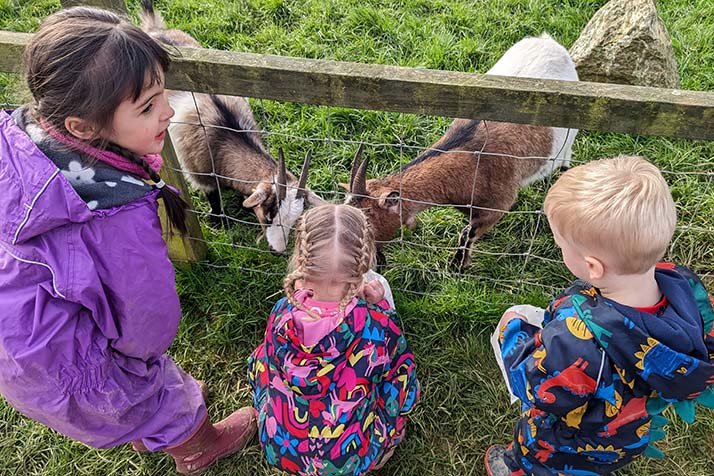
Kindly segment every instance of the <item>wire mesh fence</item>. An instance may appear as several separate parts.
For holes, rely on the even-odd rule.
[[[309,150],[312,156],[307,186],[325,201],[344,202],[349,193],[338,184],[349,183],[352,161],[359,146],[370,160],[368,177],[400,176],[400,171],[421,154],[432,153],[435,157],[448,150],[429,146],[437,141],[448,127],[449,119],[394,113],[356,111],[342,108],[303,105],[264,100],[250,100],[256,120],[253,128],[242,129],[204,118],[199,112],[197,121],[174,120],[173,124],[194,127],[209,147],[210,165],[202,170],[186,168],[185,156],[191,150],[179,150],[180,170],[192,184],[199,177],[214,182],[219,208],[213,207],[203,190],[193,189],[194,212],[202,223],[203,235],[189,238],[204,241],[212,252],[198,266],[225,268],[267,276],[278,282],[285,272],[290,246],[282,256],[275,256],[264,237],[266,225],[277,227],[289,238],[291,223],[282,223],[279,213],[273,221],[261,223],[254,210],[241,207],[246,195],[239,190],[253,189],[266,181],[274,187],[275,162],[263,164],[267,172],[261,177],[242,174],[242,160],[251,160],[247,154],[227,154],[226,143],[216,143],[211,131],[221,130],[223,135],[252,136],[274,159],[283,148],[288,169],[296,173]],[[416,206],[425,210],[418,214],[415,227],[400,226],[391,237],[378,241],[386,259],[381,270],[391,281],[395,292],[437,301],[456,299],[493,306],[507,306],[529,296],[553,296],[572,279],[562,262],[541,209],[546,191],[560,173],[556,171],[521,189],[515,202],[508,210],[476,206],[481,191],[476,187],[478,174],[486,172],[478,166],[491,140],[486,126],[486,139],[477,149],[450,147],[448,152],[465,154],[476,163],[473,176],[459,184],[470,183],[471,203],[451,203],[447,201],[410,198],[403,181],[398,179],[400,196],[395,216],[405,224],[404,208]],[[642,154],[657,163],[671,187],[678,208],[678,225],[666,258],[691,267],[710,284],[714,275],[714,238],[712,184],[714,177],[714,147],[711,143],[608,135],[622,141],[615,151],[609,139],[605,150],[598,141],[604,134],[582,132],[575,144],[571,166],[593,159],[621,154]],[[484,211],[504,213],[492,229],[473,244],[471,265],[462,270],[449,263],[461,247],[459,237],[473,215]],[[487,155],[549,165],[562,151],[563,144],[555,155],[515,155],[489,150]],[[454,184],[429,181],[425,185],[446,192]],[[232,161],[232,173],[222,173],[226,161]],[[190,96],[194,109],[198,103],[194,93],[182,93]],[[18,107],[5,98],[4,109]],[[275,213],[278,204],[274,202],[267,208]],[[287,184],[287,190],[296,188],[295,182]],[[174,144],[180,138],[172,131]],[[372,217],[376,227],[384,225]]]
[[[519,197],[511,209],[499,209],[410,198],[402,193],[397,212],[400,223],[405,223],[404,209],[408,203],[425,209],[418,217],[416,229],[401,226],[392,237],[378,241],[386,259],[382,272],[397,282],[396,291],[435,299],[454,298],[455,281],[467,280],[488,287],[487,296],[461,295],[457,298],[495,305],[512,304],[510,300],[531,293],[553,295],[571,279],[561,260],[541,208],[545,193],[558,175],[556,171],[520,191]],[[447,128],[447,119],[388,113],[367,113],[329,107],[299,106],[300,120],[292,125],[281,116],[286,112],[275,101],[253,100],[256,116],[265,127],[246,131],[201,121],[189,124],[198,128],[220,128],[232,134],[258,133],[274,158],[279,147],[286,149],[290,170],[298,170],[307,150],[312,151],[309,187],[325,200],[343,203],[348,195],[337,183],[348,183],[354,154],[360,145],[371,159],[369,177],[398,174],[410,161],[427,152],[440,153],[448,150],[428,146]],[[657,163],[671,187],[678,205],[679,221],[667,258],[692,267],[707,280],[712,276],[714,230],[709,219],[714,203],[711,197],[712,144],[679,140],[679,152],[668,140],[648,139],[627,136],[620,151],[598,152],[595,134],[589,136],[586,144],[576,143],[572,166],[594,158],[625,154],[643,154]],[[226,231],[209,224],[206,229],[207,240],[212,247],[229,247],[266,256],[271,252],[265,242],[251,243],[245,236],[260,237],[262,227],[255,216],[236,205],[244,198],[221,191],[221,215],[217,216],[206,208],[200,197],[196,212],[205,224],[218,217],[232,226]],[[450,266],[450,258],[461,249],[458,236],[472,215],[484,211],[502,212],[504,216],[473,248],[473,263],[464,271]],[[479,150],[452,148],[448,152],[468,154],[477,165],[471,183],[472,200],[481,192],[476,188],[479,161],[489,144],[489,134]],[[214,161],[211,172],[181,171],[186,175],[206,173],[218,180],[258,186],[259,181],[244,177],[220,175]],[[489,156],[552,163],[559,154],[519,156],[489,151]],[[268,270],[247,266],[244,271],[282,275],[284,270],[279,266]],[[419,137],[413,126],[419,121],[428,123],[426,137]],[[449,189],[450,183],[428,183],[431,188]],[[377,115],[381,121],[371,131],[368,126]],[[452,292],[445,294],[439,291],[445,281]],[[288,235],[291,224],[277,223]],[[212,160],[224,160],[214,152]],[[664,148],[665,158],[656,156]],[[399,180],[399,191],[403,193],[403,182]],[[382,225],[373,217],[377,228]]]

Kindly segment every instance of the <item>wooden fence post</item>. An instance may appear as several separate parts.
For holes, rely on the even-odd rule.
[[[126,14],[127,10],[125,0],[61,0],[61,4],[63,8],[67,8],[75,6],[90,6],[103,8]]]
[[[188,187],[180,170],[180,165],[168,131],[166,137],[162,154],[164,161],[160,174],[165,182],[179,189],[181,196],[189,205],[190,209],[187,213],[186,222],[188,230],[186,236],[182,236],[177,233],[168,234],[168,221],[162,200],[159,210],[163,231],[163,235],[168,247],[170,259],[177,264],[200,261],[205,259],[207,248],[197,216],[193,210],[193,206]]]

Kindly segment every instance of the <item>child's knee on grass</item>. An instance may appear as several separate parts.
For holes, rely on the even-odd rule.
[[[509,310],[505,311],[500,320],[497,327],[500,330],[508,324],[511,320],[516,319],[526,320],[525,316],[518,313],[509,309]]]

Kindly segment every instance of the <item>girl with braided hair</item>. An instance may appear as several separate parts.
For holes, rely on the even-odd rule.
[[[363,475],[382,466],[403,438],[406,418],[418,401],[420,389],[416,376],[414,358],[398,325],[396,313],[384,298],[385,289],[379,280],[363,282],[373,263],[375,250],[371,228],[363,211],[347,205],[327,204],[308,210],[298,223],[295,247],[284,283],[285,296],[275,306],[269,318],[264,341],[249,358],[249,381],[252,387],[261,445],[270,464],[288,473],[303,475]]]
[[[131,442],[137,451],[164,451],[173,457],[180,474],[198,473],[218,459],[241,450],[255,429],[254,411],[247,406],[214,425],[209,419],[200,384],[176,365],[166,352],[177,332],[181,314],[174,273],[162,235],[157,210],[157,198],[163,198],[172,225],[183,233],[185,204],[158,174],[166,130],[173,112],[164,94],[164,74],[171,60],[167,52],[139,28],[111,12],[79,6],[53,14],[45,20],[25,51],[26,76],[33,102],[10,113],[0,111],[0,365],[0,392],[14,408],[35,420],[91,447],[105,448]]]

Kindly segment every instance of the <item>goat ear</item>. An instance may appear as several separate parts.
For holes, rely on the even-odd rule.
[[[255,213],[259,223],[261,227],[261,233],[257,236],[256,240],[256,244],[260,242],[265,236],[266,231],[267,227],[267,223],[265,213],[261,207],[257,207],[253,209]]]
[[[338,186],[345,190],[345,191],[349,192],[350,188],[349,184],[341,182],[337,184],[339,185]]]
[[[384,193],[379,197],[378,202],[379,207],[386,209],[391,209],[396,207],[399,205],[400,197],[400,193],[397,191],[390,191]]]
[[[242,206],[246,208],[253,208],[261,204],[268,198],[269,192],[265,184],[261,183],[256,188],[254,192],[243,201]]]
[[[327,202],[313,192],[309,190],[306,193],[306,197],[307,203],[311,206],[317,206],[325,204]]]

